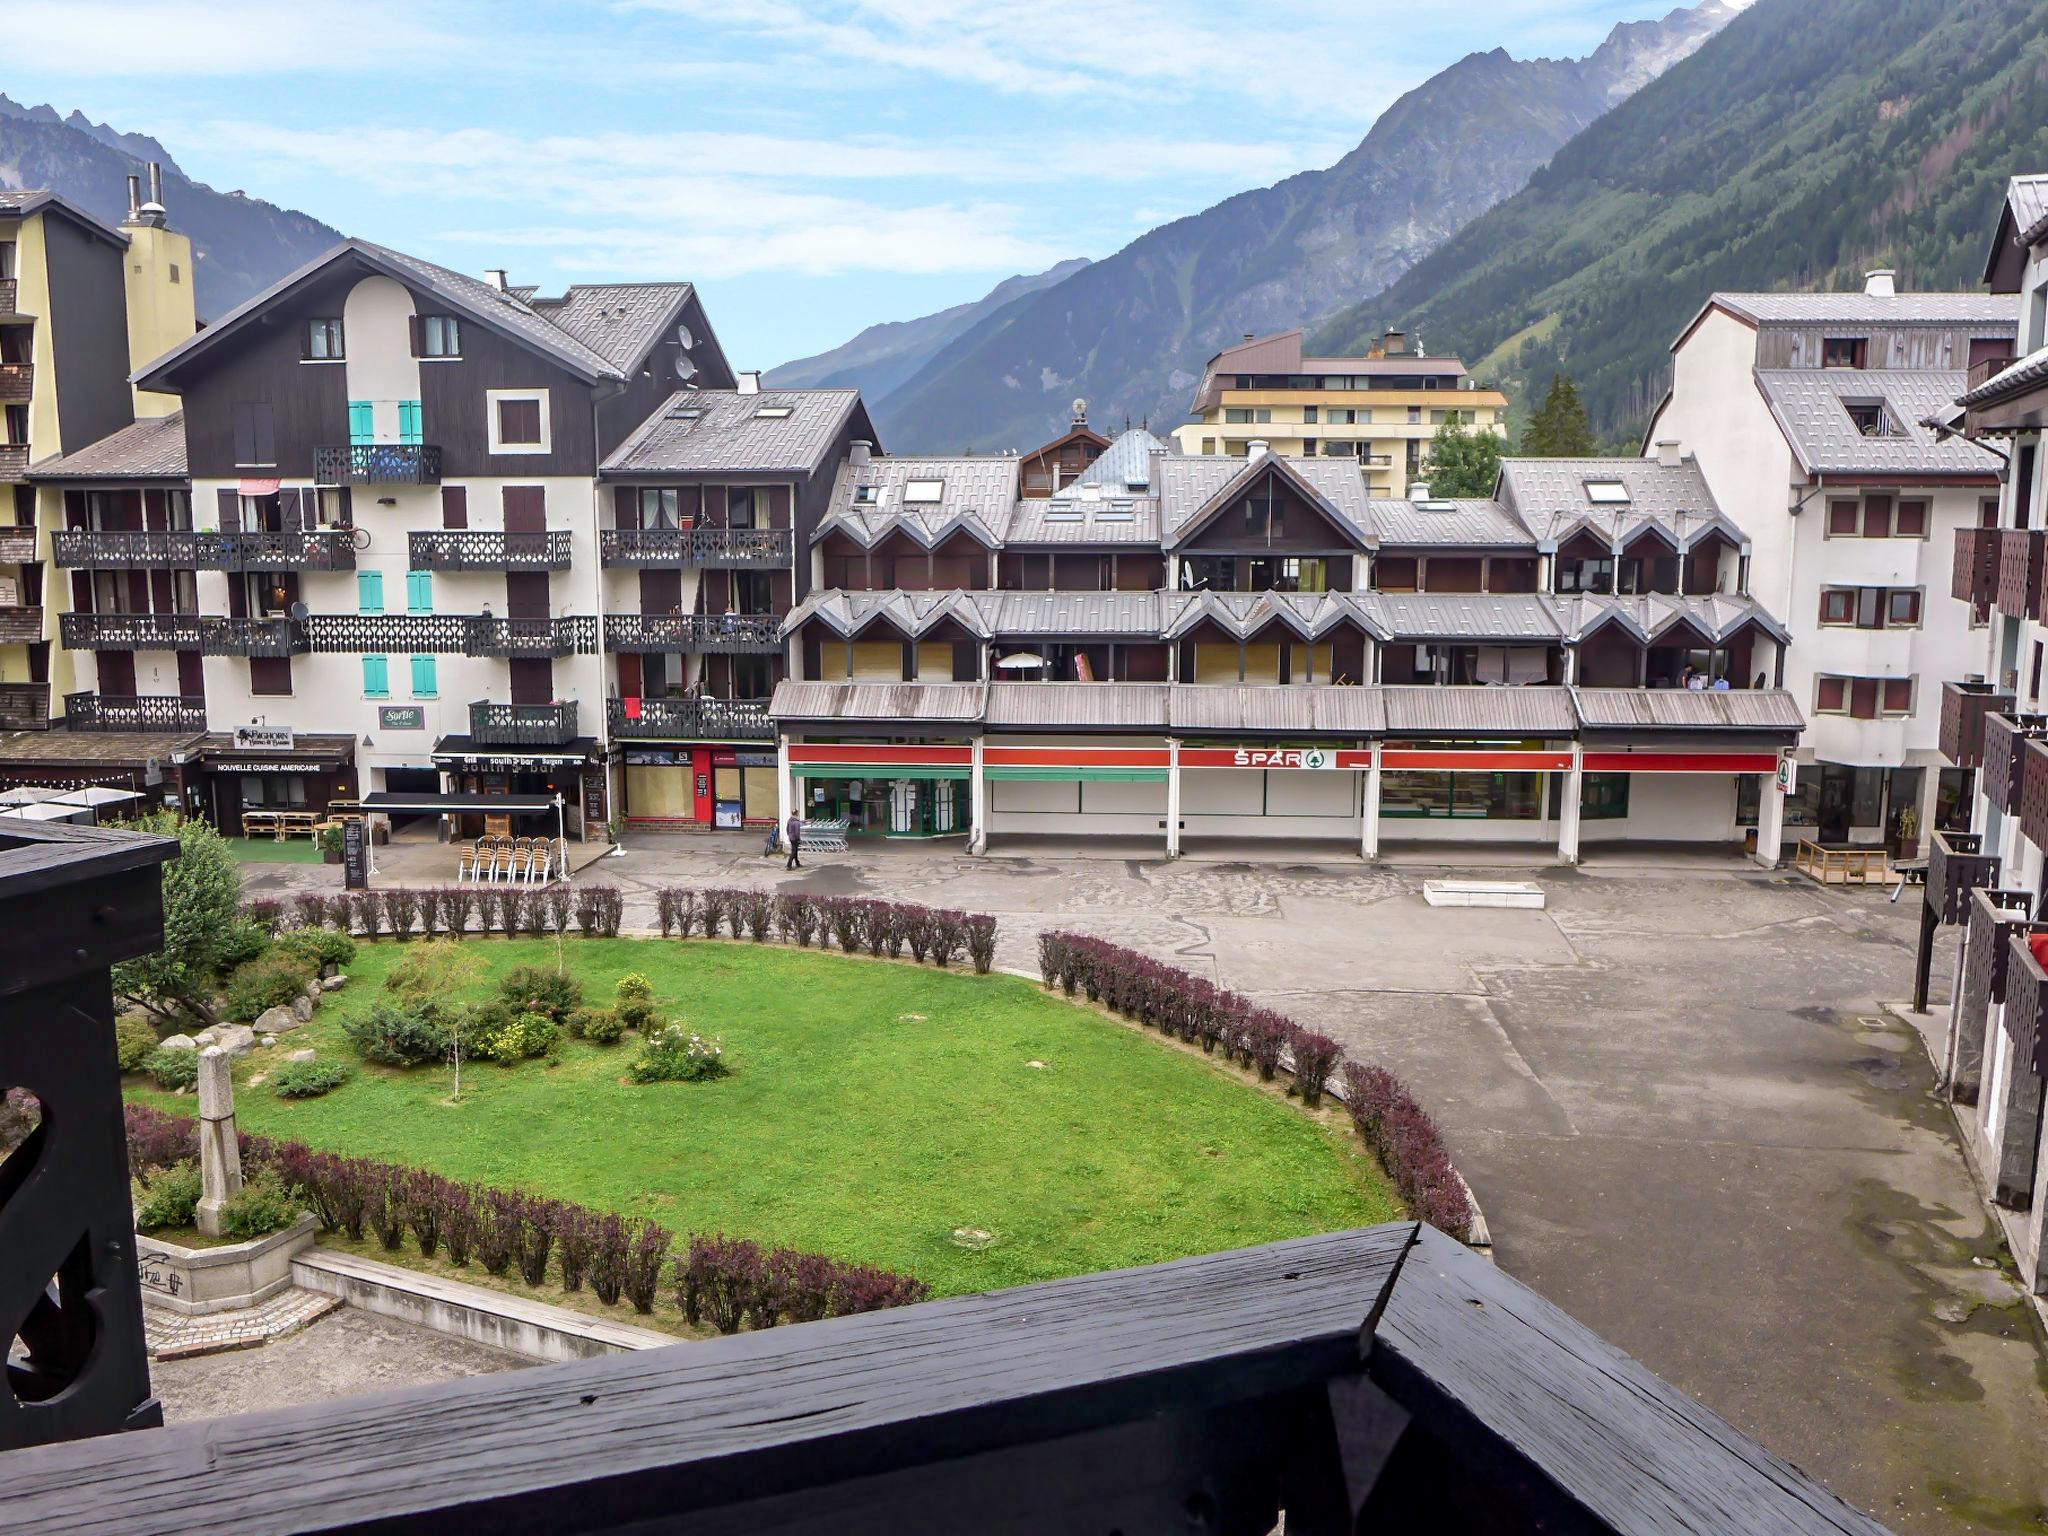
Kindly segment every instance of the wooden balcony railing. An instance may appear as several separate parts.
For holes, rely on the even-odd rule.
[[[2018,812],[2022,834],[2038,847],[2048,848],[2048,734],[2029,737],[2023,744],[2021,754],[2021,782]]]
[[[511,618],[477,617],[465,619],[464,655],[484,658],[553,657],[596,653],[597,627],[595,619],[588,615],[551,618]]]
[[[134,696],[106,695],[93,692],[78,692],[64,696],[66,728],[76,731],[160,732],[193,732],[206,730],[205,702],[202,696]]]
[[[607,567],[783,568],[790,565],[794,546],[792,531],[785,529],[729,529],[716,526],[684,529],[613,529],[600,531],[600,560]]]
[[[310,642],[304,625],[287,617],[238,618],[232,617],[208,617],[201,622],[201,653],[210,656],[277,658],[307,653],[310,649]]]
[[[605,618],[605,650],[613,652],[667,652],[745,654],[779,654],[783,647],[780,632],[783,619],[774,615],[642,614],[610,614]]]
[[[1990,1009],[2005,1000],[2010,936],[2017,930],[2032,931],[2038,926],[2030,923],[2031,897],[2027,892],[1981,887],[1970,892],[1965,908],[1966,921],[1960,963],[1962,973],[1958,1010],[1951,1027],[1947,1091],[1953,1102],[1974,1103],[1978,1097]]]
[[[442,452],[439,446],[415,444],[367,444],[359,445],[321,445],[314,448],[314,475],[319,485],[390,484],[438,485],[442,472]]]
[[[1990,713],[2009,709],[2013,695],[1998,691],[1987,681],[1964,681],[1943,683],[1939,736],[1940,750],[1956,768],[1975,769],[1983,762],[1985,719]]]
[[[2004,1023],[2018,1059],[2039,1075],[2048,1065],[2048,1033],[2044,1033],[2044,1011],[2048,1011],[2048,974],[2032,952],[2028,940],[2048,926],[2033,923],[2006,925],[2007,954]],[[1987,1158],[1995,1169],[1994,1198],[1998,1203],[2016,1207],[2029,1199],[2034,1191],[2032,1159]]]
[[[108,614],[85,612],[73,612],[60,615],[60,642],[65,649],[102,650],[193,650],[200,649],[202,620],[198,615],[176,614]]]
[[[2029,737],[2048,735],[2048,715],[1993,711],[1985,715],[1982,763],[1982,789],[1988,800],[2006,814],[2016,814],[2020,809],[2022,784],[2022,747]]]
[[[608,701],[609,734],[618,738],[668,740],[773,740],[776,734],[765,700],[721,700],[713,698],[664,697],[627,699],[614,698]]]
[[[519,571],[567,569],[571,564],[572,536],[568,530],[522,531],[461,530],[427,530],[409,534],[409,559],[411,568],[421,570],[496,570]]]
[[[304,621],[309,650],[317,654],[403,653],[449,655],[464,655],[470,616],[458,614],[313,614]]]
[[[35,370],[33,364],[19,363],[0,364],[0,404],[29,402],[33,392]]]
[[[49,683],[9,682],[0,684],[0,730],[42,730],[48,728],[51,692]]]
[[[1964,527],[1957,530],[1952,569],[1951,595],[1957,600],[1971,603],[1978,616],[1987,615],[1997,591],[1997,570],[2000,529]]]
[[[63,568],[236,570],[233,546],[225,535],[216,532],[195,530],[119,530],[67,529],[54,532],[51,551],[56,564]]]
[[[0,564],[26,565],[37,563],[38,529],[32,524],[18,525],[0,525]]]
[[[1984,357],[1970,366],[1966,374],[1965,392],[1976,389],[2013,364],[2017,360],[2010,353]]]
[[[17,314],[18,294],[18,278],[0,278],[0,316],[13,316]]]
[[[2034,529],[2011,530],[1998,530],[1996,586],[1993,604],[2006,615],[2038,620],[2042,571],[2048,562],[2043,559],[2044,541],[2048,541],[2048,532]]]
[[[43,609],[39,606],[0,607],[0,644],[28,644],[40,641],[44,636],[43,624],[44,620]]]
[[[563,746],[577,738],[578,705],[574,699],[539,705],[527,705],[477,700],[470,705],[470,737],[476,745],[551,747]]]
[[[283,570],[342,571],[355,569],[356,553],[352,530],[331,528],[279,531],[241,531],[217,535],[226,544],[229,557],[237,562],[237,568],[255,571]]]
[[[30,452],[29,444],[0,444],[0,484],[26,484]]]
[[[1966,915],[1969,895],[1976,889],[1997,884],[2000,862],[1998,854],[1983,852],[1981,834],[1937,831],[1932,836],[1926,875],[1926,899],[1943,924],[1956,924]]]

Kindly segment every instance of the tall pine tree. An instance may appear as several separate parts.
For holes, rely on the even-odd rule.
[[[1521,456],[1564,458],[1596,456],[1597,447],[1586,412],[1570,374],[1554,373],[1543,402],[1524,428],[1519,450]]]

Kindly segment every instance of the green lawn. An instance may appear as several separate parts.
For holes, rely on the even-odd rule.
[[[298,837],[279,842],[267,837],[254,839],[238,837],[223,839],[235,858],[243,863],[277,863],[316,864],[321,862],[321,854],[316,840]]]
[[[360,1066],[350,1083],[322,1100],[282,1102],[260,1085],[237,1094],[241,1128],[656,1218],[679,1232],[722,1230],[918,1274],[949,1295],[1390,1220],[1399,1210],[1383,1179],[1335,1116],[1311,1117],[1229,1070],[1010,977],[982,976],[768,945],[571,938],[564,951],[592,1001],[605,1001],[617,975],[642,970],[671,1016],[723,1039],[734,1074],[716,1083],[634,1086],[623,1079],[637,1036],[608,1049],[568,1040],[560,1065],[465,1066],[463,1104],[449,1107],[446,1069],[391,1070]],[[372,1001],[401,947],[389,942],[360,948],[349,987],[328,997],[314,1023],[238,1064],[242,1081],[304,1044],[354,1063],[338,1020]],[[553,963],[554,941],[469,940],[498,975],[518,963]],[[159,1094],[133,1078],[135,1096],[190,1114],[191,1100]],[[954,1242],[955,1228],[986,1228],[995,1241],[976,1250]]]

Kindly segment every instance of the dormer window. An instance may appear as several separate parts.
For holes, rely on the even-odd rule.
[[[1844,398],[1842,404],[1852,424],[1861,436],[1869,438],[1890,438],[1904,435],[1881,399],[1854,399]]]
[[[904,498],[905,504],[938,504],[944,499],[944,479],[912,479],[905,483]]]
[[[1633,499],[1625,483],[1618,480],[1588,480],[1583,483],[1588,502],[1598,505],[1618,505],[1627,504]]]
[[[1864,338],[1849,338],[1833,337],[1823,339],[1821,365],[1825,368],[1844,368],[1861,369],[1866,366],[1867,342]]]

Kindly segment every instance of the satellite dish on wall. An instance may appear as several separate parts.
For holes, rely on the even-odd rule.
[[[676,329],[676,340],[685,349],[694,348],[695,342],[693,334],[687,325],[679,323]]]
[[[679,355],[676,360],[674,370],[677,378],[684,382],[688,382],[698,374],[699,370],[692,360],[685,355]]]
[[[304,601],[295,601],[290,606],[288,611],[290,617],[293,621],[302,623],[306,621],[309,616],[309,607]]]

